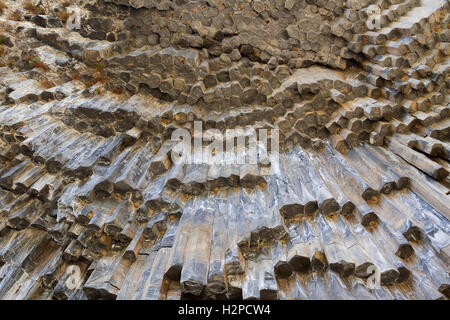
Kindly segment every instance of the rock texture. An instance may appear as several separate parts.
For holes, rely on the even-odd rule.
[[[449,28],[449,3],[445,0],[199,0],[0,1],[0,299],[449,299],[450,211]],[[280,129],[281,154],[277,174],[267,172],[268,158],[253,165],[200,164],[178,165],[168,157],[174,145],[170,134],[179,127],[193,131],[194,121],[201,121],[204,129]],[[374,267],[381,273],[380,286],[370,290],[366,284]],[[80,14],[81,28],[70,30],[65,26],[76,8]],[[380,28],[368,29],[372,6],[379,8],[376,18]],[[80,280],[75,287],[69,284],[75,274]]]

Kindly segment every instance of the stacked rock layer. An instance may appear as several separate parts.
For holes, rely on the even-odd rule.
[[[445,0],[181,0],[19,1],[1,0],[0,5],[0,299],[449,299],[450,207],[449,33],[449,3]],[[255,129],[279,130],[280,160],[259,157],[256,164],[199,163],[187,164],[172,162],[173,131],[183,128],[194,133],[194,121],[201,122],[203,129],[241,129],[243,136]],[[380,276],[374,287],[369,284],[375,274]]]

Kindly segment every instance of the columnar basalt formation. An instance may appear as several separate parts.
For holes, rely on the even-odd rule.
[[[177,0],[22,1],[0,0],[0,299],[449,299],[450,216],[449,23],[448,0]],[[258,157],[256,164],[200,163],[183,164],[172,162],[171,153],[176,145],[171,133],[184,127],[194,135],[194,121],[199,121],[204,129],[240,129],[244,136],[256,129],[279,130],[280,159]],[[368,284],[375,274],[381,275],[374,289]],[[236,156],[248,157],[244,150],[235,149]]]

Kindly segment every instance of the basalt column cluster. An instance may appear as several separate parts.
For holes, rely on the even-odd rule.
[[[450,177],[449,61],[450,48],[450,3],[446,0],[104,0],[94,1],[0,0],[0,299],[444,299],[450,298]],[[267,129],[271,141],[273,129],[279,129],[279,160],[259,155],[256,164],[200,163],[172,163],[171,152],[178,142],[172,139],[173,131],[183,128],[194,134],[194,121],[200,121],[203,129],[240,129],[245,137],[255,129]],[[247,149],[236,149],[234,155],[248,157]],[[380,276],[374,288],[370,285],[374,274]]]

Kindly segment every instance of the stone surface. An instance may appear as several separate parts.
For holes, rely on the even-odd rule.
[[[449,299],[450,168],[448,2],[443,0],[382,0],[382,11],[368,24],[368,7],[377,1],[316,0],[198,1],[109,0],[92,2],[72,1],[80,10],[80,29],[66,27],[63,1],[41,2],[39,15],[26,11],[17,1],[2,0],[8,4],[0,18],[0,299],[407,299]],[[264,155],[262,145],[255,163],[229,164],[230,157],[247,158],[246,150],[236,149],[217,163],[207,162],[179,164],[169,157],[177,142],[171,140],[172,132],[183,127],[194,134],[194,121],[201,121],[204,130],[240,129],[240,136],[250,140],[253,129],[269,129],[271,140],[279,128],[280,160]],[[374,266],[380,275],[379,289],[371,290],[366,287]],[[78,288],[66,285],[75,268],[81,274]],[[229,141],[214,140],[223,145]]]

